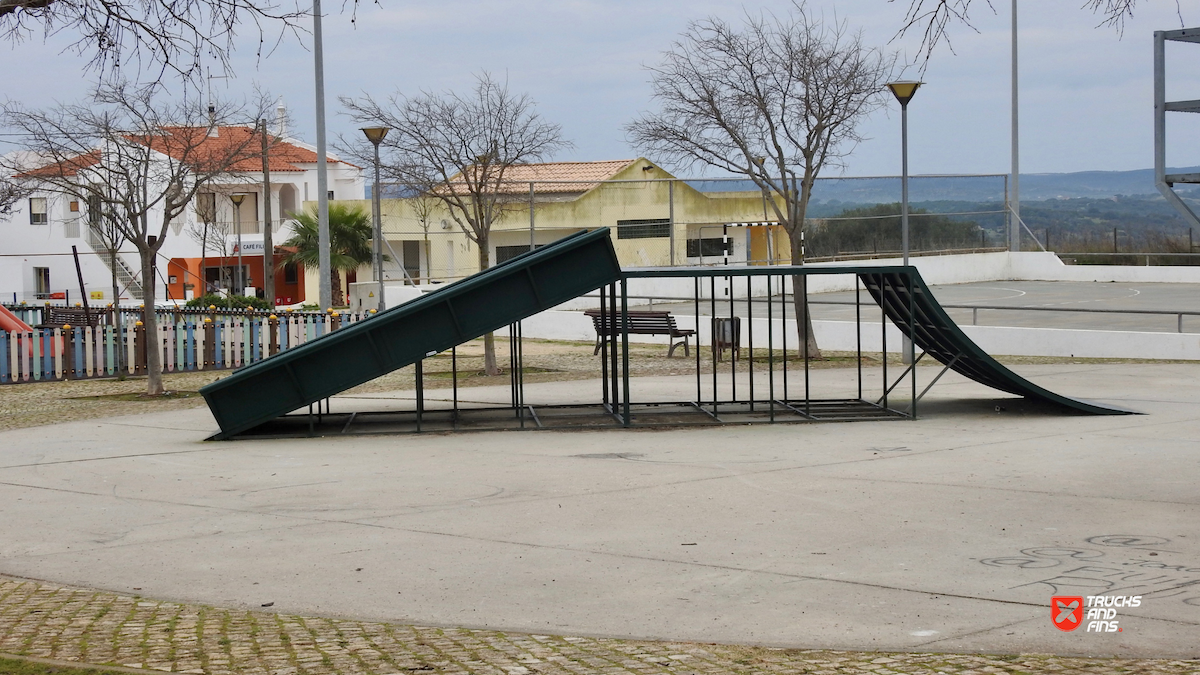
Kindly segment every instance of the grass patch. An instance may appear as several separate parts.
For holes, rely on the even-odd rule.
[[[49,664],[21,659],[5,658],[0,658],[0,675],[123,675],[118,671],[111,670],[100,666],[66,666]]]
[[[97,401],[156,401],[197,398],[201,395],[196,391],[168,391],[161,395],[154,396],[141,392],[131,392],[86,396],[67,397],[72,400]]]
[[[521,369],[523,374],[544,373],[551,373],[566,372],[558,369],[534,367],[525,367]],[[425,372],[424,376],[428,378],[434,378],[451,379],[454,375],[453,371],[437,371],[433,372]],[[459,370],[458,375],[460,378],[465,377],[488,377],[486,371],[475,371]],[[502,368],[500,374],[496,377],[510,375],[510,370]]]

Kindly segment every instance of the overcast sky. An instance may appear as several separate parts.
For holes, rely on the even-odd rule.
[[[359,133],[340,112],[337,96],[470,88],[474,74],[485,68],[506,79],[514,91],[531,93],[544,117],[561,125],[574,146],[556,157],[564,161],[630,158],[639,154],[625,142],[622,126],[638,112],[652,106],[645,64],[654,63],[690,20],[714,14],[736,22],[745,11],[786,13],[791,3],[775,0],[739,3],[689,0],[514,0],[507,2],[468,0],[384,0],[360,7],[356,27],[335,1],[327,0],[325,27],[327,114],[330,134]],[[1173,0],[1143,0],[1121,36],[1081,6],[1082,0],[1023,0],[1021,11],[1021,172],[1146,169],[1152,166],[1152,31],[1182,27]],[[1009,171],[1009,1],[993,0],[999,14],[992,14],[984,0],[974,0],[973,20],[978,32],[961,25],[953,29],[954,50],[940,46],[923,77],[927,83],[909,105],[911,173],[1001,173]],[[315,140],[312,55],[293,37],[260,62],[253,58],[258,36],[249,32],[234,61],[234,79],[212,81],[217,94],[243,96],[257,84],[284,97],[300,138]],[[86,60],[62,50],[68,41],[56,38],[4,47],[6,68],[0,69],[0,93],[34,107],[84,97],[93,76],[82,70]],[[907,0],[811,0],[809,8],[864,32],[866,42],[913,57],[920,35],[891,41],[905,13]],[[898,104],[862,124],[868,140],[857,147],[844,169],[827,173],[857,176],[899,173],[900,125]],[[1200,45],[1168,46],[1169,99],[1200,99]],[[1200,116],[1174,114],[1169,129],[1173,143],[1167,159],[1172,166],[1200,165]],[[1195,7],[1183,11],[1188,26],[1200,20]]]

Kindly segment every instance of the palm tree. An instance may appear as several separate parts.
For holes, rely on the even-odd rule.
[[[372,261],[372,223],[370,215],[360,208],[334,203],[329,205],[330,273],[333,292],[332,300],[334,305],[345,305],[341,288],[340,272],[354,270]],[[319,239],[318,218],[315,208],[310,211],[292,215],[296,222],[293,226],[294,235],[281,245],[294,250],[284,257],[281,264],[300,264],[308,268],[316,268],[319,263]]]

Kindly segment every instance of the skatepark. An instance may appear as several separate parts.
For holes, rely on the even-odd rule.
[[[1017,654],[1194,659],[1200,626],[1200,550],[1194,482],[1200,399],[1198,364],[1081,362],[1003,366],[962,343],[929,336],[930,310],[915,325],[918,346],[944,362],[970,356],[974,365],[964,373],[927,359],[908,371],[923,386],[942,375],[921,401],[919,414],[849,423],[640,426],[627,400],[667,400],[694,385],[692,375],[641,377],[614,368],[610,379],[522,384],[520,409],[593,403],[603,388],[614,424],[605,429],[292,436],[211,442],[221,420],[205,408],[5,431],[0,484],[14,515],[0,523],[4,574],[165,601],[293,615],[519,633],[872,652]],[[504,384],[458,391],[440,387],[369,394],[313,392],[328,415],[446,406],[513,408],[514,387]],[[1119,632],[1061,631],[1050,621],[1052,596],[1141,595],[1139,607],[1119,610]],[[847,367],[805,371],[806,391],[876,389],[902,375]],[[713,385],[714,418],[736,385],[744,392],[753,368]],[[276,356],[215,383],[225,389],[287,360]],[[1032,392],[1022,397],[980,384],[979,378]],[[604,356],[622,360],[614,338]],[[291,353],[334,341],[336,332]],[[316,380],[299,373],[297,391]]]

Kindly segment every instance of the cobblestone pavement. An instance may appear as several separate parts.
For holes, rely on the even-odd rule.
[[[354,674],[451,673],[530,675],[542,673],[671,674],[734,673],[869,673],[875,675],[898,673],[982,674],[987,673],[1146,673],[1165,674],[1200,673],[1200,661],[1103,659],[1032,655],[1001,656],[929,653],[895,653],[806,650],[526,634],[458,628],[444,628],[289,615],[176,603],[0,576],[0,652],[84,663],[213,675],[231,673],[297,675],[336,673]]]

